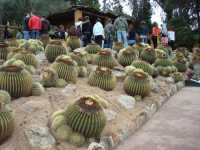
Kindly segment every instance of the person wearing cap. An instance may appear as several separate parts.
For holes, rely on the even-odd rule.
[[[105,35],[105,40],[104,47],[107,48],[112,48],[114,36],[114,27],[112,23],[112,20],[110,19],[108,19],[104,29]]]
[[[127,19],[122,16],[118,16],[120,17],[117,17],[114,23],[114,27],[117,33],[117,38],[118,42],[123,42],[124,46],[124,47],[128,47],[127,33],[128,31],[128,24]]]
[[[149,35],[149,30],[147,26],[145,21],[141,21],[140,28],[138,34],[139,32],[140,41],[145,44],[148,43]]]
[[[104,36],[105,38],[104,33],[104,29],[100,19],[98,18],[96,21],[96,22],[93,28],[93,34],[95,43],[99,44],[102,48],[103,46],[102,42],[103,43]]]

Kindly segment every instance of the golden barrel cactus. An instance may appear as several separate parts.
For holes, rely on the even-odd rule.
[[[52,68],[56,71],[59,77],[59,78],[63,79],[67,82],[69,82],[76,83],[78,75],[78,66],[76,62],[69,56],[65,55],[60,55],[62,56],[57,57],[55,62],[52,64]]]
[[[132,96],[134,96],[138,95],[144,97],[149,95],[151,90],[150,80],[149,79],[149,75],[147,73],[140,69],[136,69],[131,73],[133,74],[129,74],[126,78],[124,82],[124,89],[126,93]]]

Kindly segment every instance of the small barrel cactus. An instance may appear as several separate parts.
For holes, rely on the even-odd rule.
[[[32,96],[38,96],[42,95],[45,91],[44,87],[40,84],[40,83],[37,82],[33,83],[32,90]]]
[[[119,52],[122,48],[123,50],[124,46],[123,42],[114,42],[112,49],[117,52]]]
[[[87,45],[85,49],[85,51],[89,54],[95,54],[99,52],[100,50],[101,52],[101,48],[98,44],[94,43],[91,43]]]
[[[0,101],[0,134],[1,132],[0,137],[0,143],[4,141],[9,137],[11,136],[14,130],[14,117],[12,112],[7,106],[6,108],[7,104],[6,105],[2,99]]]
[[[57,57],[61,55],[66,54],[68,53],[66,48],[64,46],[62,42],[63,41],[56,40],[55,41],[51,41],[46,47],[45,50],[45,54],[49,62],[54,62],[54,61]]]
[[[133,61],[133,63],[131,65],[138,69],[141,69],[146,72],[150,75],[152,76],[154,71],[153,66],[147,62],[140,60],[135,60],[137,61]]]
[[[8,53],[7,58],[8,59],[10,59],[17,54],[23,50],[23,48],[14,48]]]
[[[66,121],[67,125],[71,127],[74,130],[72,131],[82,134],[84,137],[89,138],[93,138],[91,137],[97,138],[95,137],[100,137],[101,133],[105,126],[106,122],[106,117],[103,111],[102,107],[94,98],[94,97],[89,96],[87,97],[83,97],[81,98],[73,104],[67,107],[67,109],[65,113]]]
[[[179,72],[174,72],[176,73],[171,74],[171,76],[174,80],[176,83],[182,81],[186,80],[185,79],[184,75],[183,74]]]
[[[7,91],[1,90],[0,91],[0,102],[3,102],[5,105],[6,103],[6,105],[11,103],[11,97]]]
[[[149,45],[145,44],[137,43],[137,44],[133,46],[133,47],[137,49],[139,53],[140,56],[142,52],[145,48],[149,47]]]
[[[7,56],[9,52],[8,45],[7,43],[0,42],[0,59],[5,60],[7,59]]]
[[[31,53],[27,51],[21,51],[20,53],[16,54],[13,58],[23,61],[26,65],[31,65],[35,67],[36,69],[37,67],[39,63],[39,62],[34,54]]]
[[[118,62],[123,66],[127,66],[131,65],[131,64],[134,60],[138,59],[138,55],[139,55],[137,50],[136,50],[132,47],[130,46],[126,48],[121,50],[120,51],[118,55]]]
[[[65,80],[61,79],[60,80],[57,73],[54,69],[50,68],[46,68],[42,73],[41,77],[41,81],[40,82],[43,86],[48,88],[49,87],[58,87],[60,88],[66,86],[66,84],[67,84]]]
[[[88,63],[87,62],[87,52],[85,51],[78,51],[74,50],[73,53],[70,54],[71,58],[77,62],[78,66],[83,66],[87,67]]]
[[[86,67],[84,66],[79,66],[78,69],[78,76],[81,77],[86,77],[88,75],[88,71]]]
[[[52,68],[58,73],[59,78],[63,79],[67,82],[69,82],[76,83],[78,75],[78,67],[76,62],[69,56],[65,55],[62,55],[57,57],[55,62],[52,64]]]
[[[151,63],[149,64],[153,64],[155,62],[156,58],[156,54],[155,49],[151,48],[152,47],[148,47],[144,49],[141,53],[141,59],[145,61]]]
[[[80,48],[80,40],[78,36],[69,36],[67,39],[67,43],[66,41],[67,46],[71,48],[73,50],[78,49],[76,48]]]
[[[1,84],[0,85],[0,89],[7,91],[8,91],[11,96],[15,98],[22,97],[30,96],[32,92],[32,77],[30,73],[23,68],[17,65],[9,65],[1,67],[0,72],[0,80]]]
[[[151,86],[149,78],[149,75],[142,70],[141,69],[137,69],[133,71],[131,75],[127,76],[124,82],[124,89],[126,93],[132,96],[140,95],[140,96],[144,97],[149,95],[151,90]]]
[[[183,53],[179,52],[177,52],[176,55],[176,57],[173,62],[174,66],[178,69],[178,72],[186,72],[187,68],[187,61]]]
[[[159,75],[167,77],[171,75],[170,74],[174,72],[174,68],[173,70],[174,66],[162,67],[164,66],[158,66],[157,69],[159,73]],[[175,68],[176,68],[176,67],[175,66]]]
[[[116,77],[112,74],[112,70],[108,69],[109,68],[97,67],[96,71],[92,72],[89,77],[88,83],[92,86],[96,86],[107,91],[113,90],[115,88],[116,84]]]
[[[102,50],[101,50],[95,58],[94,63],[99,66],[106,67],[111,69],[115,67],[116,65],[117,67],[117,62],[113,55],[112,54],[111,50],[109,49],[104,49]]]

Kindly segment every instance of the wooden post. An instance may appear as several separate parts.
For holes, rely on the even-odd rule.
[[[75,10],[74,15],[74,20],[76,23],[79,19],[79,18],[83,17],[83,13],[82,10],[77,10],[79,9]]]

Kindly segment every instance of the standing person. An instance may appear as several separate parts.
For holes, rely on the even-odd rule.
[[[85,46],[89,44],[90,42],[91,44],[92,30],[92,25],[90,21],[89,16],[86,16],[84,19],[84,21],[82,25],[82,31],[83,37],[82,38],[83,42],[83,46]]]
[[[104,38],[104,29],[100,19],[98,18],[96,21],[96,22],[93,28],[93,34],[95,43],[99,44],[102,48],[103,47],[102,43]]]
[[[131,24],[129,25],[128,36],[128,45],[133,46],[135,43],[136,45],[136,41],[137,33],[136,32],[133,24]]]
[[[28,40],[30,39],[30,31],[28,23],[29,23],[30,15],[28,12],[25,17],[23,19],[23,39]]]
[[[161,33],[159,26],[158,28],[158,24],[155,22],[153,23],[152,34],[152,39],[154,48],[157,48],[158,44],[158,39],[160,35],[160,31]]]
[[[115,20],[114,25],[115,29],[117,33],[117,38],[118,42],[123,42],[125,48],[126,47],[128,46],[127,34],[128,30],[128,24],[126,18],[122,17],[124,16],[120,16]]]
[[[38,39],[40,35],[40,32],[42,27],[41,18],[38,16],[34,14],[36,13],[32,13],[30,18],[29,21],[28,25],[30,30],[31,30],[31,38],[34,39]]]
[[[110,19],[108,19],[107,23],[104,29],[105,35],[105,48],[112,48],[114,37],[114,27],[112,23],[112,20]]]
[[[175,49],[174,45],[175,41],[175,32],[171,26],[168,31],[168,34],[169,44],[171,47],[173,51]]]
[[[148,26],[147,26],[145,21],[141,21],[139,31],[139,35],[141,43],[147,44],[148,43],[149,35],[149,30]]]
[[[81,18],[83,17],[79,18],[77,22],[76,21],[75,25],[77,36],[79,37],[81,44],[81,48],[83,46],[82,35],[82,30],[83,18]]]
[[[47,35],[50,29],[50,22],[43,16],[41,19],[41,26],[42,24],[41,31],[41,35],[45,34],[46,35]]]
[[[161,25],[161,42],[163,46],[168,46],[168,35],[167,37],[168,33],[167,29],[166,24],[162,24],[164,25]]]

